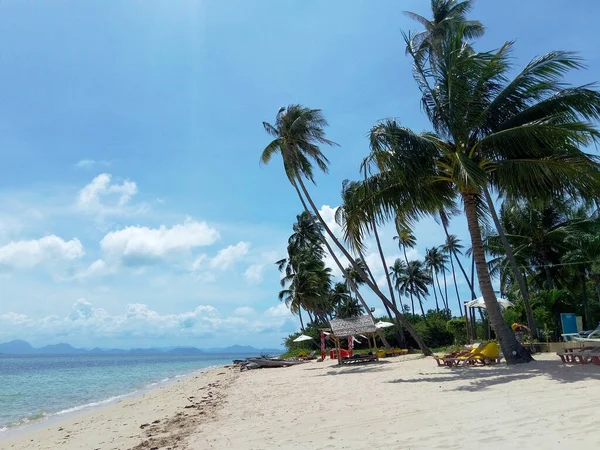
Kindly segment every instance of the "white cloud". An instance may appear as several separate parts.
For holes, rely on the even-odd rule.
[[[73,260],[84,256],[84,250],[80,241],[76,238],[66,241],[55,235],[49,235],[36,240],[30,240],[14,241],[0,247],[0,266],[16,269],[30,269],[47,262],[61,260]]]
[[[104,337],[117,338],[136,342],[141,338],[164,339],[177,339],[202,337],[217,333],[230,334],[234,332],[240,334],[282,330],[286,327],[295,326],[295,320],[284,305],[278,305],[259,314],[250,307],[239,307],[229,316],[223,316],[215,307],[208,305],[199,305],[191,311],[172,314],[161,314],[145,304],[139,303],[127,304],[121,314],[112,315],[102,308],[97,308],[87,300],[80,298],[73,304],[69,313],[63,317],[51,315],[37,319],[21,314],[11,312],[0,315],[0,341],[13,338],[43,340],[51,343],[55,338],[68,342],[91,337],[100,340]]]
[[[250,245],[248,242],[241,241],[235,245],[231,245],[219,251],[215,257],[210,261],[210,267],[214,269],[226,270],[230,267],[237,261],[244,257],[248,252]]]
[[[263,275],[264,265],[262,264],[255,264],[248,267],[244,273],[245,279],[249,282],[255,284],[261,283],[263,279]]]
[[[182,224],[178,224],[170,228],[163,225],[158,228],[132,226],[106,234],[99,244],[108,260],[119,260],[134,265],[144,265],[154,261],[170,257],[175,255],[188,254],[193,249],[213,244],[219,237],[218,231],[210,226],[205,222],[199,222],[189,219]],[[199,256],[195,264],[199,265],[201,261]]]
[[[252,316],[256,314],[256,312],[253,308],[249,307],[239,307],[233,311],[232,315],[237,316]]]
[[[115,272],[115,267],[110,266],[102,259],[98,259],[91,263],[88,267],[81,271],[77,273],[73,278],[77,279],[81,279],[91,277],[99,277]]]
[[[86,159],[82,159],[75,164],[75,167],[82,169],[90,169],[97,166],[101,166],[106,167],[110,165],[109,161],[100,160]]]
[[[328,205],[324,205],[318,210],[323,220],[328,227],[333,233],[335,235],[339,237],[341,233],[341,228],[335,220],[335,214],[339,207],[333,207],[333,208]]]
[[[125,212],[123,208],[130,202],[131,198],[137,194],[138,190],[136,182],[125,180],[122,184],[115,183],[111,183],[112,176],[107,173],[102,173],[95,178],[79,192],[77,199],[77,206],[83,211],[99,214],[115,214]]]

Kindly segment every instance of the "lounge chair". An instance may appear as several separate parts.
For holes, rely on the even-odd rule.
[[[490,342],[481,349],[477,349],[467,355],[460,356],[453,358],[447,358],[446,361],[448,366],[461,366],[471,365],[471,366],[479,364],[484,365],[494,364],[500,362],[500,354],[498,344],[494,342]]]
[[[556,353],[561,359],[563,363],[574,364],[576,363],[581,364],[587,364],[592,362],[596,364],[600,364],[600,346],[588,346],[577,349],[566,349],[563,351]]]
[[[449,366],[456,365],[452,362],[458,358],[463,358],[468,356],[471,354],[481,350],[485,347],[485,344],[473,344],[472,348],[457,352],[449,353],[442,356],[433,356],[437,362],[438,366]]]

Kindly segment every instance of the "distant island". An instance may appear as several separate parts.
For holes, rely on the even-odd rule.
[[[26,341],[22,340],[14,340],[12,341],[0,344],[0,354],[9,355],[80,355],[121,354],[137,354],[141,355],[150,354],[196,355],[203,354],[251,354],[256,355],[265,354],[274,355],[282,353],[283,349],[258,349],[251,346],[231,345],[233,346],[202,349],[191,347],[172,347],[150,348],[116,349],[103,349],[98,347],[91,349],[76,348],[66,343],[62,343],[36,348]]]

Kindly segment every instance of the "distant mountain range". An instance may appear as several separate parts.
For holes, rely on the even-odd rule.
[[[68,344],[62,343],[36,348],[24,340],[14,340],[9,342],[0,344],[0,354],[11,355],[69,355],[86,354],[90,355],[97,354],[169,354],[186,355],[218,353],[225,354],[252,354],[254,355],[267,354],[271,355],[283,353],[282,349],[257,349],[251,346],[243,346],[237,345],[221,348],[216,348],[200,349],[193,347],[176,347],[121,349],[102,349],[97,347],[92,349],[75,348]]]

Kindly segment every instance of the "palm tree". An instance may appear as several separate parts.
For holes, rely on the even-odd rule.
[[[454,208],[459,199],[462,203],[467,220],[479,283],[491,324],[499,339],[505,357],[508,363],[526,362],[532,359],[516,340],[514,334],[504,322],[492,285],[486,262],[480,227],[486,210],[486,194],[491,189],[506,198],[540,198],[568,194],[586,198],[598,194],[600,187],[600,172],[596,157],[586,154],[579,149],[599,139],[600,133],[589,121],[600,119],[600,94],[587,86],[566,88],[561,78],[568,70],[582,67],[581,61],[570,52],[553,52],[533,60],[513,80],[509,81],[511,43],[507,43],[496,52],[476,53],[465,42],[464,27],[458,27],[455,34],[444,39],[436,64],[427,67],[422,55],[407,41],[414,64],[414,74],[422,93],[422,103],[435,132],[417,134],[401,125],[395,120],[384,120],[371,130],[371,154],[363,164],[371,175],[364,184],[366,211],[376,211],[375,216],[367,219],[382,222],[401,211],[407,220],[435,214],[442,208]]]
[[[411,249],[416,247],[416,238],[412,232],[408,227],[401,225],[399,220],[395,220],[398,235],[393,237],[393,239],[398,241],[398,245],[399,249],[403,251],[404,257],[406,264],[408,264],[408,260],[406,250],[407,248]]]
[[[309,212],[308,204],[329,238],[361,275],[369,287],[395,315],[397,320],[405,327],[426,355],[430,356],[431,352],[416,332],[414,328],[397,308],[381,291],[374,281],[370,280],[366,273],[357,264],[355,260],[332,232],[321,216],[318,209],[307,190],[303,180],[305,178],[314,183],[313,168],[313,161],[324,172],[328,172],[328,160],[319,148],[320,144],[332,146],[336,144],[325,137],[324,127],[328,125],[320,110],[307,108],[300,105],[291,105],[279,109],[274,126],[263,121],[264,130],[274,138],[264,149],[261,156],[261,163],[268,164],[275,153],[282,155],[284,169],[290,182],[295,189],[300,200],[305,210]],[[323,239],[324,244],[340,270],[344,274],[344,268],[327,239]],[[350,286],[358,292],[355,283],[349,279]],[[359,295],[362,305],[367,308],[366,304]]]
[[[444,273],[444,281],[446,286],[445,274],[445,270],[447,270],[447,257],[441,252],[439,247],[434,247],[426,250],[425,261],[425,267],[430,270],[434,295],[436,302],[436,308],[439,313],[439,307],[437,299],[437,295],[435,289],[435,282],[437,282],[439,293],[445,309],[449,309],[446,289],[446,297],[443,295],[439,281],[438,275],[440,272]]]
[[[343,283],[336,283],[331,293],[332,302],[335,306],[335,314],[337,318],[346,318],[359,316],[363,314],[363,309],[357,299],[353,298],[350,294],[347,286]]]
[[[473,4],[472,0],[461,1],[455,0],[431,0],[431,7],[433,18],[430,20],[422,16],[412,12],[405,11],[404,14],[423,25],[426,29],[411,36],[409,40],[411,49],[416,49],[420,52],[424,52],[434,58],[441,53],[441,48],[447,36],[452,33],[459,24],[464,28],[464,32],[465,38],[470,39],[480,37],[484,34],[485,30],[484,26],[478,21],[470,21],[466,20],[466,15],[472,8]]]
[[[409,261],[409,262],[403,274],[396,280],[397,288],[401,293],[409,296],[411,300],[411,303],[414,302],[413,298],[416,297],[419,303],[423,318],[426,319],[425,312],[423,306],[423,299],[428,293],[427,286],[432,283],[432,279],[426,272],[423,262],[418,260]]]
[[[472,299],[476,298],[475,292],[469,279],[457,255],[462,255],[462,250],[464,247],[456,235],[452,234],[447,234],[446,240],[443,249],[449,256],[457,299],[459,310],[462,318],[463,315],[462,308],[456,276],[454,261],[455,258],[464,276],[472,294]]]
[[[407,263],[406,263],[398,258],[394,262],[393,266],[389,267],[389,274],[395,285],[397,289],[399,285],[399,281],[398,280],[402,278],[405,274],[407,269]],[[413,315],[415,314],[414,301],[411,297],[411,312]],[[398,290],[400,296],[403,294]]]

